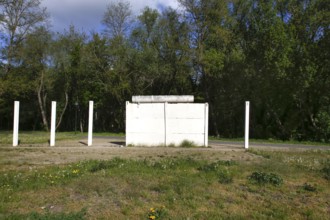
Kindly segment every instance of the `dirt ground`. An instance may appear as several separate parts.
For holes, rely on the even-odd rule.
[[[84,140],[78,141],[68,141],[56,142],[56,147],[50,147],[46,144],[22,145],[18,147],[13,147],[9,145],[0,147],[0,171],[15,169],[18,167],[25,169],[50,165],[57,165],[71,163],[86,160],[107,160],[116,157],[136,159],[148,159],[155,160],[167,157],[172,157],[191,156],[196,159],[203,159],[212,161],[217,159],[226,160],[255,160],[256,155],[246,152],[243,147],[231,146],[213,146],[206,148],[187,148],[165,147],[125,147],[123,144],[121,139],[97,139],[93,141],[93,145],[89,147],[84,143],[88,142]]]
[[[5,146],[0,146],[0,171],[16,169],[29,169],[51,165],[58,165],[72,163],[85,160],[107,160],[115,157],[135,159],[146,159],[155,160],[168,157],[177,157],[190,156],[196,159],[207,160],[211,161],[220,160],[253,161],[262,159],[261,157],[245,150],[243,146],[228,143],[222,144],[211,144],[211,146],[206,148],[188,148],[166,147],[125,147],[122,139],[110,138],[98,138],[93,140],[93,146],[86,146],[87,140],[73,141],[57,141],[55,147],[50,147],[46,144],[20,145],[19,147]],[[268,146],[259,146],[258,149],[278,150]],[[280,148],[281,151],[292,150],[287,148]]]

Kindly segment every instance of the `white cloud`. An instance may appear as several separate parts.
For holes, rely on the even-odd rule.
[[[121,0],[42,0],[42,6],[47,8],[47,9],[50,14],[50,18],[53,30],[56,31],[61,32],[65,29],[68,29],[71,24],[75,26],[78,30],[82,30],[87,32],[93,30],[98,32],[101,28],[101,21],[104,13],[108,4],[112,2],[117,2]],[[177,0],[129,0],[133,13],[136,15],[140,14],[143,9],[147,6],[153,8],[161,8],[168,7],[177,8],[178,6]]]

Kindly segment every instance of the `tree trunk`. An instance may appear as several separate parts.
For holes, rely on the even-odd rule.
[[[68,103],[69,98],[68,100],[68,94],[66,90],[65,92],[65,103],[64,108],[63,108],[57,124],[56,127],[56,131],[60,125],[62,121],[63,116],[66,110]]]
[[[215,114],[214,109],[212,105],[210,97],[209,92],[209,86],[212,86],[208,83],[208,79],[205,72],[203,66],[202,68],[204,80],[204,90],[205,98],[209,105],[211,105],[209,108],[210,114],[211,123],[213,124],[214,133],[216,137],[218,137],[220,136],[218,128],[217,120],[216,120],[217,118]]]
[[[84,125],[82,120],[80,118],[80,132],[83,133],[83,129]]]
[[[46,109],[45,111],[46,94],[43,95],[43,98],[42,96],[43,92],[42,92],[44,85],[44,71],[42,71],[41,76],[40,82],[37,94],[38,96],[38,102],[41,113],[42,118],[43,126],[46,131],[49,131],[48,123],[47,118]]]

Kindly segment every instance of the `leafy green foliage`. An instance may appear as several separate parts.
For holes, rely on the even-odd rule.
[[[47,12],[40,7],[40,1],[32,0],[23,0],[13,4],[7,0],[1,4],[13,7],[28,6],[28,1],[33,10],[29,15],[30,7],[25,7],[21,14],[1,12],[13,19],[31,21],[30,26],[27,22],[20,23],[23,27],[10,27],[4,19],[3,43],[1,48],[0,83],[0,130],[12,130],[12,101],[18,100],[22,101],[20,128],[28,130],[38,130],[45,129],[49,120],[49,108],[51,100],[57,100],[60,110],[66,106],[59,129],[63,131],[72,131],[77,125],[82,132],[87,129],[88,101],[95,100],[95,131],[123,132],[125,128],[125,101],[130,100],[132,95],[173,95],[192,94],[198,102],[208,102],[210,106],[209,134],[219,137],[235,138],[244,136],[241,123],[244,119],[244,101],[251,100],[251,113],[252,138],[304,141],[317,141],[328,144],[330,140],[330,116],[329,41],[329,9],[327,0],[309,1],[270,1],[240,0],[236,1],[214,0],[179,0],[182,10],[178,11],[170,8],[160,10],[145,8],[138,16],[135,25],[130,24],[131,10],[126,2],[114,3],[106,9],[104,14],[105,34],[79,32],[72,26],[59,34],[54,34],[45,27],[39,26],[40,21],[47,20]],[[34,20],[33,14],[39,14],[41,20]],[[22,36],[16,32],[25,29]],[[77,115],[77,123],[73,120]]]
[[[253,172],[248,178],[251,182],[257,184],[261,185],[270,184],[275,186],[279,186],[282,185],[283,181],[283,180],[279,175],[272,173],[268,173],[257,171],[258,172]]]

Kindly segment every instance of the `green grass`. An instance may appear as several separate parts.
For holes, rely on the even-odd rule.
[[[50,134],[49,132],[39,131],[30,131],[32,132],[22,131],[24,132],[19,132],[19,139],[21,144],[35,144],[46,143],[48,142],[50,138]],[[83,137],[87,134],[80,133],[68,132],[59,132],[57,133],[56,134],[56,140],[60,141],[61,140],[73,140],[78,139]],[[5,144],[12,144],[13,133],[8,131],[1,131],[0,134],[0,143]]]
[[[249,139],[250,144],[251,143],[266,144],[288,144],[297,145],[297,144],[302,145],[306,145],[325,146],[330,146],[330,143],[324,142],[303,141],[291,140],[287,140],[283,141],[283,140],[274,139],[270,138],[271,139]],[[244,143],[244,138],[220,138],[212,136],[209,136],[209,140],[216,140],[230,142],[239,142]]]
[[[106,137],[106,136],[121,137],[125,137],[125,133],[121,133],[120,131],[120,133],[108,132],[94,132],[93,134],[96,136],[102,136]],[[87,133],[84,134],[87,136]]]
[[[256,151],[242,151],[242,155],[253,155],[258,159],[253,161],[225,160],[218,159],[213,161],[203,160],[196,156],[158,157],[152,157],[137,159],[116,158],[109,160],[89,160],[76,163],[28,169],[24,170],[20,169],[0,173],[0,219],[7,219],[149,219],[151,215],[158,219],[327,219],[329,206],[328,199],[330,195],[329,180],[327,176],[330,165],[330,151],[286,152]]]
[[[48,143],[48,142],[50,138],[50,134],[49,132],[41,131],[30,131],[32,132],[25,131],[21,131],[23,132],[19,132],[19,139],[21,144],[37,144]],[[78,132],[56,132],[56,141],[71,140],[78,140],[84,138],[86,138],[88,134],[85,131],[84,133]],[[0,131],[0,144],[12,144],[13,137],[13,133],[10,131]],[[94,131],[93,135],[96,136],[113,136],[122,137],[125,135],[122,133],[107,133],[103,132],[99,133]]]
[[[86,219],[86,214],[85,209],[82,209],[81,211],[74,213],[50,213],[48,212],[44,214],[41,214],[37,212],[33,212],[25,214],[13,214],[9,216],[3,217],[9,220],[20,220],[24,219],[33,220],[79,220]],[[1,214],[0,216],[1,218]]]

